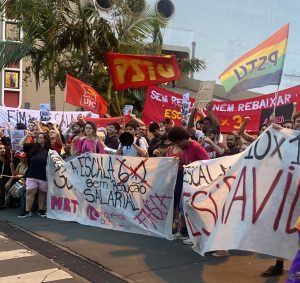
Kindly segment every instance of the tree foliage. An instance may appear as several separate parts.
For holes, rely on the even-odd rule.
[[[155,11],[142,0],[124,0],[112,1],[112,9],[110,15],[103,18],[90,0],[2,0],[0,8],[4,11],[5,7],[9,7],[8,12],[17,19],[24,32],[24,38],[21,43],[5,42],[0,42],[0,67],[18,62],[21,58],[31,58],[31,67],[26,69],[27,74],[33,73],[36,83],[36,87],[39,87],[40,81],[48,81],[50,97],[51,109],[55,110],[55,87],[59,86],[62,90],[65,85],[66,74],[70,74],[90,84],[106,98],[110,106],[111,115],[119,114],[125,104],[132,104],[137,111],[142,110],[145,93],[145,89],[131,89],[116,93],[112,90],[112,83],[109,75],[104,53],[108,51],[124,53],[160,55],[162,46],[162,36],[161,29],[165,27],[167,23],[157,15]],[[179,63],[183,72],[198,71],[205,68],[205,62],[198,59],[190,60],[180,60]]]

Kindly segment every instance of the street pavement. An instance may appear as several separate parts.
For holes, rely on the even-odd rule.
[[[77,223],[52,220],[35,216],[23,219],[16,217],[21,212],[17,209],[7,209],[0,212],[0,229],[5,230],[9,236],[18,237],[14,231],[21,229],[38,239],[62,249],[81,259],[86,261],[106,274],[97,276],[97,270],[84,273],[80,270],[80,264],[73,268],[69,265],[67,268],[93,282],[99,283],[106,282],[119,282],[158,283],[162,282],[179,283],[244,283],[282,283],[286,280],[287,270],[283,276],[268,278],[260,278],[260,273],[275,262],[274,258],[264,255],[242,251],[230,251],[231,256],[224,258],[215,258],[208,254],[204,258],[193,251],[190,246],[185,245],[179,240],[173,241],[157,238],[81,225]],[[43,244],[38,244],[41,253],[43,254]],[[291,263],[287,261],[284,266],[288,269]],[[57,255],[55,260],[59,261],[61,256]],[[94,278],[88,276],[94,272]],[[8,224],[14,226],[8,229]],[[45,249],[51,251],[51,247]]]
[[[68,283],[82,283],[87,282],[85,279],[81,278],[67,270],[63,269],[52,261],[29,249],[14,240],[10,239],[7,235],[0,233],[0,283],[14,283],[18,282],[23,283],[36,283],[47,282]]]

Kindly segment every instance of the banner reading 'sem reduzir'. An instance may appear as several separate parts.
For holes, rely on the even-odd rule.
[[[115,53],[108,52],[106,55],[109,65],[114,88],[116,90],[121,90],[131,88],[139,88],[158,84],[180,79],[180,72],[175,55],[161,56],[138,55]]]
[[[237,155],[206,161],[195,162],[185,167],[184,176],[183,199],[186,220],[190,235],[194,244],[194,250],[202,255],[209,251],[234,249],[252,251],[288,259],[292,259],[297,248],[297,234],[294,226],[300,214],[299,198],[300,194],[300,149],[299,145],[300,137],[300,132],[288,129],[276,130],[271,126],[244,152]]]
[[[172,158],[151,158],[127,157],[87,153],[65,163],[55,151],[50,151],[48,160],[47,173],[48,183],[47,206],[47,217],[67,221],[75,221],[82,224],[122,231],[166,238],[170,236],[172,232],[173,210],[173,197],[178,165],[178,161]]]

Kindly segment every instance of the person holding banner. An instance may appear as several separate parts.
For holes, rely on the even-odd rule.
[[[277,258],[275,264],[276,265],[270,266],[260,275],[263,277],[271,277],[275,276],[282,275],[284,271],[284,260],[281,258]],[[300,131],[300,112],[298,112],[293,115],[293,129],[299,131]],[[282,125],[286,127],[281,127],[284,128],[289,128],[290,124],[288,120],[287,122],[289,123],[284,122]],[[279,125],[275,124],[273,124],[274,126],[272,127],[279,129],[281,128]],[[300,227],[299,222],[298,220],[297,223],[296,228],[299,230],[298,228]],[[292,268],[292,273],[295,272],[295,268],[296,267]],[[300,280],[298,281],[289,281],[289,280],[286,282],[300,282]],[[297,271],[300,272],[300,270]],[[298,278],[299,280],[300,278],[300,277]]]
[[[51,143],[49,135],[46,133],[39,133],[37,137],[37,142],[33,144],[27,144],[23,147],[24,152],[28,153],[29,159],[28,173],[26,181],[26,208],[21,215],[17,216],[20,218],[24,218],[32,216],[32,212],[31,211],[35,196],[38,191],[38,203],[39,215],[42,217],[46,217],[45,203],[46,199],[48,185],[47,184],[46,173],[46,169],[48,154],[49,149],[51,149]]]
[[[205,160],[210,159],[208,154],[204,148],[197,142],[191,139],[188,131],[181,127],[175,126],[170,129],[168,133],[168,137],[170,141],[174,143],[176,147],[177,147],[181,150],[179,167],[178,172],[175,188],[174,195],[174,204],[175,202],[175,197],[178,199],[177,204],[181,213],[181,221],[180,234],[179,238],[184,240],[184,244],[189,244],[188,240],[189,240],[188,230],[187,229],[182,206],[180,203],[182,203],[183,172],[183,166],[191,163],[198,160]]]

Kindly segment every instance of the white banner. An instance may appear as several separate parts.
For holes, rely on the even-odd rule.
[[[195,162],[185,167],[184,184],[184,209],[188,228],[194,244],[194,250],[202,255],[209,251],[237,249],[251,251],[289,259],[293,259],[297,245],[297,234],[294,225],[300,213],[299,197],[300,193],[300,132],[287,129],[279,131],[269,127],[246,151],[237,155],[225,157],[213,160]]]
[[[14,126],[18,123],[23,123],[27,126],[32,118],[35,119],[40,120],[40,110],[23,109],[7,107],[0,106],[0,125],[4,126],[9,123]],[[98,118],[99,116],[95,114],[90,112],[74,111],[50,111],[50,117],[58,122],[58,125],[61,121],[63,115],[64,117],[64,122],[61,128],[67,128],[73,119],[76,119],[79,114],[81,114],[84,116],[88,116]]]
[[[48,182],[47,213],[48,218],[70,221],[75,221],[82,224],[134,233],[167,238],[171,236],[172,230],[174,191],[178,166],[178,161],[172,158],[145,158],[107,155],[87,153],[65,163],[55,151],[50,151],[48,160],[47,173]]]

